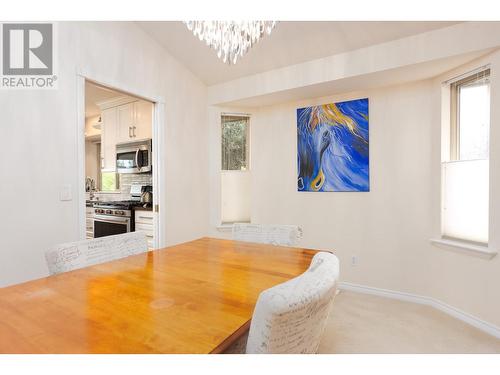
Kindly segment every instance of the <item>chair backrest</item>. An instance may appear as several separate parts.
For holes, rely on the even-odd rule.
[[[69,271],[85,267],[118,259],[148,251],[147,238],[143,232],[132,232],[124,234],[116,235],[81,241],[62,244],[56,246],[45,253],[46,261],[51,275]]]
[[[293,279],[264,291],[259,296],[253,315],[246,348],[246,353],[317,353],[320,342],[336,291],[337,282],[339,274],[339,262],[337,257],[331,253],[319,252],[314,257],[308,270],[303,274]]]
[[[242,223],[234,223],[232,232],[234,240],[239,241],[262,243],[285,246],[295,246],[302,236],[302,232],[301,228],[295,225],[269,225]]]

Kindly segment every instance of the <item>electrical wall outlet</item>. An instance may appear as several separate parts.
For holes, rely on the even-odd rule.
[[[359,257],[355,255],[353,257],[352,255],[351,262],[351,266],[353,266],[353,267],[358,265],[359,263]]]

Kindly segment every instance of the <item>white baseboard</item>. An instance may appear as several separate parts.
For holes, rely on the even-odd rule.
[[[492,324],[478,318],[468,313],[430,297],[422,296],[409,293],[390,290],[362,285],[346,282],[339,282],[339,289],[368,294],[410,302],[426,305],[430,306],[481,330],[497,338],[500,338],[500,328]]]

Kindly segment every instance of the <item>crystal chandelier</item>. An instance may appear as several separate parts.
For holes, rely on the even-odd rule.
[[[201,41],[205,41],[207,45],[217,51],[217,56],[222,59],[224,63],[235,64],[238,58],[242,56],[266,34],[269,35],[275,26],[276,21],[186,21],[187,28],[193,32]]]

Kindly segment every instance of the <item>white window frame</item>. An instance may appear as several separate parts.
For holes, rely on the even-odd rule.
[[[460,154],[460,115],[459,117],[460,109],[460,87],[466,84],[486,77],[490,77],[491,72],[489,67],[485,67],[473,72],[465,74],[453,80],[449,83],[450,93],[450,161],[457,160],[461,160],[459,156]]]
[[[246,113],[235,113],[221,112],[219,119],[219,132],[220,136],[219,141],[219,147],[221,151],[219,162],[220,181],[222,180],[223,174],[250,174],[252,169],[251,146],[251,115]],[[227,170],[223,169],[222,160],[222,129],[223,117],[239,117],[248,119],[247,123],[246,134],[246,170]],[[224,221],[222,204],[223,202],[223,196],[222,182],[221,182],[220,197],[220,222],[219,229],[232,228],[234,221]],[[248,221],[244,221],[246,222],[251,223],[251,212],[250,217]]]
[[[234,172],[241,172],[250,171],[251,167],[250,162],[251,162],[250,157],[250,136],[251,116],[248,114],[226,113],[221,113],[220,118],[220,135],[221,133],[220,141],[222,147],[222,125],[223,117],[238,117],[247,119],[246,138],[246,156],[245,154],[246,162],[246,170],[227,170],[222,168],[222,150],[221,148],[220,169],[221,171]]]
[[[444,182],[443,165],[448,162],[453,161],[459,161],[459,123],[458,112],[459,114],[457,91],[459,85],[478,78],[483,73],[487,71],[491,78],[490,65],[485,65],[476,69],[460,75],[443,83],[442,99],[446,102],[442,109],[443,132],[442,135],[441,189],[440,232],[439,238],[429,239],[432,244],[444,249],[462,252],[467,254],[490,259],[498,253],[495,249],[490,248],[489,243],[480,243],[459,238],[445,236],[443,229]],[[491,199],[491,185],[490,183],[489,194]],[[489,220],[491,216],[491,210],[489,210]],[[490,120],[490,135],[492,125]],[[491,208],[491,200],[489,204]]]

